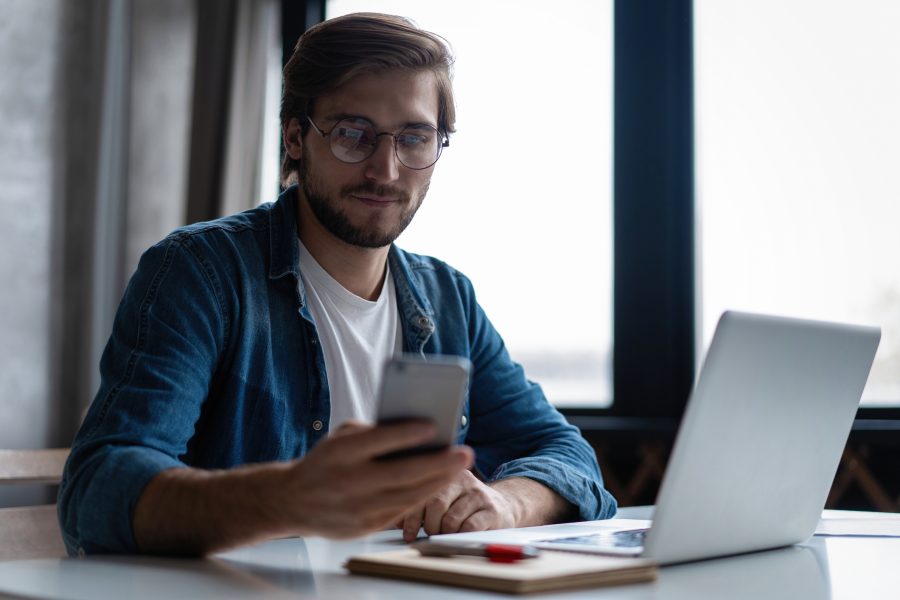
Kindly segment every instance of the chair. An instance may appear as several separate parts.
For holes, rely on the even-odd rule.
[[[5,508],[0,508],[0,560],[64,557],[66,553],[57,520],[55,504],[47,505]],[[54,484],[60,482],[64,465],[69,453],[69,448],[57,449],[29,450],[0,450],[0,485],[15,484]]]

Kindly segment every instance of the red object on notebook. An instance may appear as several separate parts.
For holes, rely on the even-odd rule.
[[[446,557],[462,555],[469,556],[482,556],[492,562],[503,563],[512,563],[521,560],[535,557],[539,555],[539,550],[531,546],[523,545],[495,544],[472,544],[439,542],[428,540],[422,540],[411,545],[424,556],[441,556]]]

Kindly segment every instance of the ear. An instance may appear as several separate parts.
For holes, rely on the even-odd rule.
[[[294,160],[300,160],[302,153],[302,129],[298,118],[291,118],[283,128],[283,142],[286,153]]]

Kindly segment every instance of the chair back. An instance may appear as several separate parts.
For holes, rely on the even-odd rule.
[[[46,505],[0,508],[0,560],[64,557],[66,553],[58,523],[55,504]],[[0,450],[0,485],[39,484],[58,484],[61,480],[64,465],[69,453],[69,448],[57,449],[27,450]]]

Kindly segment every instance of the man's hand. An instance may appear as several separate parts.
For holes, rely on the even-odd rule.
[[[425,503],[408,512],[395,526],[402,527],[404,541],[411,542],[415,540],[421,526],[430,535],[529,526],[556,522],[570,518],[575,514],[574,507],[557,494],[538,482],[529,479],[516,477],[497,481],[488,485],[479,480],[472,472],[467,470],[458,474],[451,484]]]
[[[296,523],[295,533],[320,535],[332,538],[345,538],[366,534],[390,525],[412,506],[421,504],[441,490],[453,485],[472,463],[474,453],[467,447],[454,447],[441,452],[387,460],[378,460],[379,456],[426,442],[434,437],[434,428],[429,424],[420,422],[386,425],[375,427],[348,422],[289,468],[282,497],[290,507],[289,521]]]
[[[421,526],[427,534],[451,533],[515,527],[517,522],[516,507],[508,497],[477,479],[471,471],[466,470],[458,474],[452,483],[425,503],[408,512],[402,520],[403,536],[406,542],[414,541]]]
[[[434,437],[434,428],[430,424],[419,422],[374,427],[355,423],[345,425],[299,460],[248,465],[233,469],[213,471],[191,468],[170,469],[157,474],[144,489],[135,508],[133,526],[136,541],[142,551],[155,553],[204,554],[276,537],[296,535],[318,535],[334,538],[345,538],[366,534],[391,525],[413,506],[421,505],[452,482],[472,464],[473,454],[469,447],[455,447],[442,452],[400,459],[378,460],[379,455],[425,443]]]

